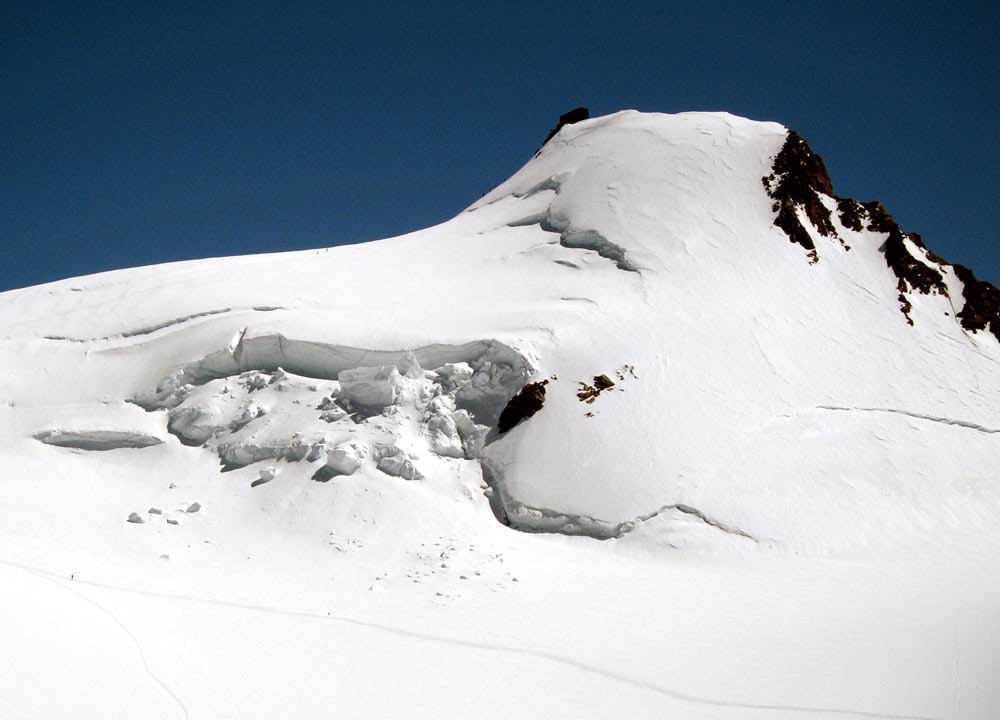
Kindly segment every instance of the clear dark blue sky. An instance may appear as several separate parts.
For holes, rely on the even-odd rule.
[[[883,201],[905,230],[920,232],[931,249],[1000,285],[997,204],[1000,173],[997,30],[1000,18],[996,3],[846,2],[503,2],[499,3],[106,3],[4,3],[0,13],[0,290],[101,270],[181,259],[334,245],[393,235],[445,220],[511,174],[530,156],[560,113],[581,103],[598,115],[629,107],[649,111],[723,110],[796,128],[826,160],[838,194]]]

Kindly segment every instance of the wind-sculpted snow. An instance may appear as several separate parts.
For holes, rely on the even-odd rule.
[[[613,261],[618,269],[634,272],[641,271],[627,256],[626,250],[613,242],[596,230],[587,228],[583,229],[575,227],[572,219],[559,211],[554,211],[551,205],[544,210],[510,222],[508,227],[520,227],[537,225],[544,231],[558,234],[560,244],[565,248],[590,250],[607,259]],[[529,197],[547,191],[553,191],[557,196],[565,176],[553,176],[544,180],[520,196]],[[556,261],[567,265],[567,261]]]
[[[638,273],[640,269],[627,259],[625,250],[594,230],[567,230],[554,224],[552,218],[548,217],[540,225],[542,229],[560,234],[560,242],[563,246],[568,248],[592,250],[602,257],[614,262],[619,269]]]
[[[256,306],[251,308],[224,308],[201,311],[159,322],[148,326],[125,330],[114,336],[84,338],[56,335],[44,335],[44,339],[50,340],[83,343],[99,342],[117,339],[125,339],[150,335],[165,329],[173,329],[187,324],[195,320],[216,316],[250,312],[270,312],[285,309],[280,307],[262,306]]]

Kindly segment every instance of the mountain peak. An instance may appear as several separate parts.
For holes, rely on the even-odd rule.
[[[721,113],[648,114],[626,111],[564,124],[511,179],[449,221],[407,235],[364,244],[133,268],[0,294],[0,529],[3,638],[20,659],[0,673],[0,693],[17,715],[162,715],[319,717],[333,707],[355,716],[476,715],[688,717],[701,710],[718,718],[836,716],[993,717],[997,703],[982,640],[997,624],[999,526],[1000,356],[997,289],[931,253],[917,235],[903,232],[882,204],[837,198],[820,157],[787,128]],[[503,692],[483,692],[486,666]]]
[[[865,497],[869,510],[831,521],[861,498],[857,489],[829,479],[827,467],[841,467],[843,477],[866,476],[886,437],[913,454],[898,465],[911,483],[917,462],[924,476],[959,477],[941,457],[926,457],[908,428],[885,414],[971,430],[951,439],[967,473],[977,474],[986,451],[969,432],[990,435],[1000,424],[991,396],[998,387],[997,290],[931,253],[917,235],[904,233],[882,204],[838,198],[822,160],[796,132],[724,113],[647,114],[625,111],[568,123],[513,176],[455,218],[436,227],[369,244],[274,255],[210,260],[116,272],[0,295],[10,373],[0,377],[0,391],[12,402],[81,407],[113,397],[151,411],[140,422],[124,410],[102,423],[47,414],[31,415],[25,437],[105,446],[151,435],[155,425],[238,474],[264,457],[307,464],[345,443],[348,429],[361,445],[339,449],[363,474],[391,468],[412,477],[436,478],[446,460],[467,459],[489,476],[495,515],[516,527],[613,537],[662,509],[694,508],[712,522],[785,549],[840,548],[869,542],[887,512],[905,527],[920,527],[920,509],[940,499],[941,488],[923,484],[913,505]],[[798,437],[802,424],[836,428],[850,459],[819,443],[826,435]],[[506,406],[533,387],[531,415]],[[769,495],[797,508],[787,516],[757,498]],[[46,368],[44,384],[33,380],[36,368]],[[747,461],[761,470],[744,474]]]

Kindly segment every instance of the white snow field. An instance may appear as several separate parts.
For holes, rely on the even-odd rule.
[[[104,273],[0,294],[0,718],[793,718],[988,719],[1000,715],[1000,344],[990,330],[967,328],[962,274],[907,236],[901,241],[908,273],[931,272],[942,281],[926,294],[891,268],[893,239],[867,210],[854,230],[829,192],[816,195],[836,231],[824,234],[806,204],[791,207],[814,250],[775,226],[774,167],[789,135],[784,127],[719,113],[645,114],[629,111],[565,126],[517,174],[449,222],[399,238],[322,250],[187,262]],[[532,390],[542,407],[507,431],[513,407]]]

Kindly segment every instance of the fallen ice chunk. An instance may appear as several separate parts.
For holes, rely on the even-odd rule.
[[[351,440],[339,444],[327,454],[326,467],[330,469],[334,475],[352,475],[361,465],[370,452],[368,446],[359,440]]]
[[[171,409],[181,404],[195,387],[185,381],[185,373],[183,369],[178,369],[163,379],[157,386],[153,393],[140,394],[131,401],[148,411],[160,409]]]
[[[230,430],[235,431],[244,427],[254,420],[263,416],[266,414],[266,409],[255,402],[251,402],[241,411],[239,416],[230,424]]]
[[[257,479],[251,482],[251,489],[267,483],[274,479],[278,472],[277,468],[270,466],[261,470]]]
[[[411,379],[415,379],[423,377],[423,371],[416,357],[412,351],[407,350],[397,364],[398,372],[403,376]]]
[[[324,411],[333,409],[338,407],[336,403],[336,395],[331,395],[321,399],[320,403],[318,404],[316,409]]]
[[[480,457],[484,446],[489,427],[484,425],[476,424],[467,410],[457,410],[451,417],[456,426],[459,435],[462,441],[466,457],[470,459]]]
[[[448,363],[438,368],[434,372],[445,393],[449,393],[468,382],[474,372],[472,367],[466,362],[460,362],[456,363]]]
[[[338,376],[343,397],[354,405],[372,409],[380,409],[392,405],[396,398],[400,377],[398,370],[394,367],[359,367],[340,372]]]
[[[429,413],[427,425],[431,450],[436,454],[447,457],[460,458],[465,456],[462,440],[455,422],[452,416],[452,411],[444,397],[438,397],[431,401],[428,409]]]
[[[242,374],[239,376],[245,389],[251,392],[263,389],[270,384],[272,377],[270,374],[259,371],[251,371]]]
[[[336,422],[346,417],[347,413],[340,407],[333,407],[321,413],[319,417],[322,420],[328,423]]]
[[[215,434],[226,428],[227,424],[221,408],[212,405],[207,407],[179,407],[170,411],[168,422],[168,431],[177,436],[186,444],[193,445],[202,445]]]
[[[325,441],[309,442],[296,433],[290,437],[284,436],[275,437],[265,440],[258,440],[254,438],[240,439],[218,446],[218,453],[225,470],[232,470],[265,460],[284,460],[290,462],[298,462],[304,459],[311,462],[320,458],[325,446]]]
[[[410,457],[399,447],[392,445],[388,446],[380,446],[376,449],[377,469],[389,475],[403,478],[407,480],[422,480],[423,476],[416,467]]]

